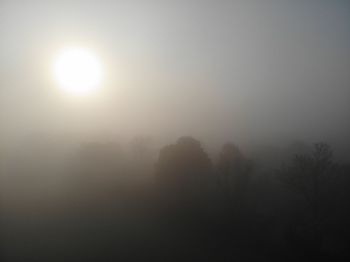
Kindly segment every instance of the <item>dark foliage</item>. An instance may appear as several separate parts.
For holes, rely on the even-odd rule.
[[[236,145],[229,143],[224,145],[215,160],[211,159],[198,140],[191,137],[181,137],[173,144],[163,147],[154,162],[149,138],[138,138],[130,142],[130,151],[123,151],[119,145],[110,143],[90,143],[83,145],[67,170],[69,177],[54,185],[45,184],[45,180],[29,180],[36,176],[16,163],[16,172],[4,182],[10,187],[2,206],[2,261],[222,261],[299,261],[324,260],[339,261],[348,259],[350,210],[348,202],[350,189],[349,165],[335,162],[331,148],[325,143],[315,144],[311,152],[302,142],[287,148],[285,155],[290,156],[293,151],[297,153],[289,164],[285,164],[276,171],[255,164],[258,160],[246,156]],[[24,183],[20,182],[24,175],[28,176]]]

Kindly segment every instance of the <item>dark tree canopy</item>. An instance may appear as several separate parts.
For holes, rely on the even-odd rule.
[[[234,173],[239,173],[243,171],[246,167],[245,159],[242,153],[239,148],[235,145],[231,143],[226,143],[228,144],[223,145],[219,158],[218,165],[219,172],[223,174],[224,175],[228,175]]]
[[[335,197],[330,189],[332,184],[337,176],[337,166],[334,161],[332,151],[329,145],[324,143],[318,143],[314,145],[312,153],[309,154],[295,155],[292,163],[288,166],[284,166],[279,173],[282,183],[298,195],[303,197],[304,208],[299,217],[299,222],[292,224],[290,231],[288,233],[289,237],[289,241],[303,243],[305,249],[315,252],[320,252],[325,234],[327,222],[332,216],[332,213],[328,211],[330,205],[334,201],[328,201]]]
[[[218,159],[217,167],[219,178],[219,184],[226,194],[233,196],[237,198],[241,196],[246,190],[250,179],[252,168],[252,162],[246,158],[237,146],[232,143],[228,143],[223,146]]]
[[[177,140],[176,144],[165,146],[160,152],[158,161],[156,165],[156,178],[158,183],[167,188],[172,188],[176,190],[184,190],[182,191],[193,190],[196,188],[203,187],[208,181],[212,167],[211,162],[207,154],[203,149],[199,141],[191,137],[182,137]]]
[[[294,191],[300,193],[309,201],[314,202],[319,197],[324,186],[327,186],[327,182],[335,176],[336,166],[333,160],[333,156],[331,148],[326,143],[318,143],[314,145],[312,153],[310,154],[295,155],[292,163],[288,166],[284,166],[281,171],[281,178],[284,184]]]

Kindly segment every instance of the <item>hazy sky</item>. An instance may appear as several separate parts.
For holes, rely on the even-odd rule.
[[[350,123],[350,1],[276,1],[120,1],[7,1],[1,0],[0,5],[0,112],[2,133],[5,139],[35,132],[78,133],[83,132],[107,135],[112,137],[145,134],[162,138],[191,134],[203,140],[278,141],[286,139],[324,140],[349,145]],[[89,48],[99,56],[106,71],[105,80],[97,95],[86,98],[73,97],[60,91],[52,76],[52,62],[58,50],[68,45],[77,45]]]

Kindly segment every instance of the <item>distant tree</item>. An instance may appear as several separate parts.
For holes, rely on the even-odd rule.
[[[203,149],[199,141],[191,137],[180,137],[175,144],[165,146],[160,151],[158,160],[156,164],[156,184],[159,194],[158,200],[160,213],[167,222],[165,228],[169,229],[185,240],[191,239],[197,241],[206,241],[212,237],[209,231],[211,209],[212,203],[212,189],[213,185],[212,166],[211,162],[207,154]]]
[[[231,143],[226,143],[228,144],[223,145],[222,149],[220,153],[217,165],[219,184],[220,187],[229,198],[240,201],[243,195],[247,189],[251,176],[253,168],[252,161],[246,158],[237,146]]]
[[[329,183],[336,178],[337,170],[337,166],[334,161],[332,151],[329,145],[325,143],[316,143],[311,154],[297,155],[295,156],[291,165],[282,167],[279,173],[279,176],[283,184],[301,196],[302,196],[305,201],[307,209],[304,213],[304,217],[309,217],[303,225],[304,229],[304,237],[311,243],[313,248],[319,250],[322,242],[321,225],[324,213],[322,212],[325,204],[330,197],[328,193]]]
[[[151,155],[150,150],[151,138],[143,136],[139,136],[135,137],[131,140],[130,145],[131,153],[133,157],[136,161],[143,161]]]
[[[302,195],[309,204],[311,208],[313,216],[315,219],[319,217],[320,213],[320,201],[323,195],[325,187],[330,180],[335,178],[336,165],[333,160],[333,156],[331,148],[326,143],[318,143],[314,145],[313,152],[309,155],[296,155],[293,160],[292,164],[289,166],[283,166],[281,170],[282,175],[281,176],[282,182],[292,190]]]
[[[222,146],[216,165],[216,176],[218,183],[218,212],[216,223],[220,233],[220,237],[224,245],[232,245],[234,239],[248,239],[248,232],[252,225],[249,219],[252,210],[248,204],[248,192],[253,168],[252,161],[246,158],[239,148],[234,143],[227,143]]]
[[[287,145],[287,147],[285,150],[284,155],[286,160],[288,160],[292,158],[296,155],[306,155],[312,153],[313,148],[311,147],[313,146],[300,140],[295,140],[293,141]]]
[[[208,186],[212,169],[211,162],[207,154],[201,146],[199,141],[191,137],[182,137],[178,139],[176,144],[166,146],[160,150],[159,158],[156,164],[156,176],[157,184],[168,194],[174,193],[178,199],[183,197],[188,199],[191,196],[198,196],[204,193]]]

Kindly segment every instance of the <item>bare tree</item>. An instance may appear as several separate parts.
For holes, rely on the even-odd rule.
[[[336,179],[337,167],[333,159],[333,154],[329,145],[325,143],[316,143],[311,154],[299,155],[295,156],[291,165],[282,167],[279,173],[282,183],[293,191],[302,196],[305,201],[306,205],[305,217],[308,217],[307,222],[304,226],[305,230],[304,234],[309,236],[310,243],[310,248],[312,246],[318,250],[320,249],[322,241],[321,225],[323,218],[324,212],[322,212],[329,196],[327,188],[331,180]]]

